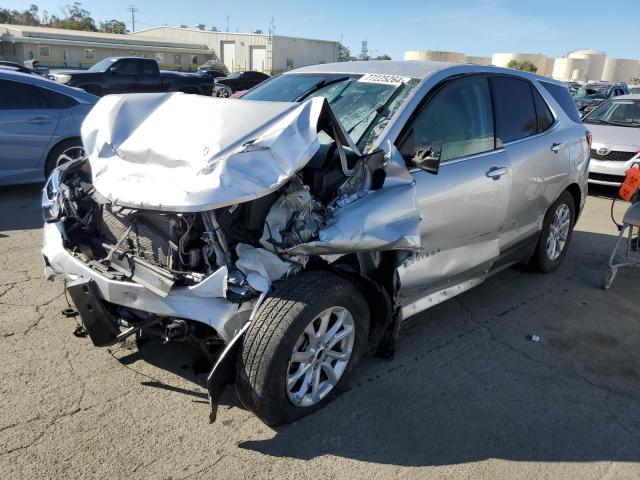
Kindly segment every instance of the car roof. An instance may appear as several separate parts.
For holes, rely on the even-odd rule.
[[[456,68],[459,73],[492,73],[513,75],[560,85],[566,88],[566,83],[536,74],[508,68],[481,65],[433,61],[416,61],[412,60],[404,61],[380,60],[378,61],[355,61],[321,64],[302,67],[285,72],[284,74],[309,73],[367,74],[377,74],[403,76],[423,80],[440,71]]]
[[[459,64],[446,62],[424,61],[399,61],[381,60],[379,61],[362,61],[344,62],[321,64],[302,67],[287,72],[284,74],[297,73],[322,73],[367,74],[377,74],[394,75],[422,79],[430,76],[436,72]]]
[[[70,96],[83,103],[88,103],[93,104],[97,102],[99,98],[84,91],[64,85],[37,75],[23,73],[7,69],[0,69],[0,79],[18,81],[45,88]]]
[[[157,60],[147,58],[131,56],[115,56],[111,57],[108,57],[103,60],[110,60],[114,61],[126,59],[129,60],[142,60],[151,61],[155,61]]]

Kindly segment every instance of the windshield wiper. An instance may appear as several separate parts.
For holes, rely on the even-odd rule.
[[[385,105],[379,105],[374,109],[369,112],[352,126],[348,131],[349,134],[358,126],[368,118],[374,113],[378,113],[376,114],[379,115],[383,113],[385,109]]]
[[[294,101],[299,102],[303,100],[312,94],[324,87],[338,83],[349,79],[349,76],[340,77],[332,80],[321,80],[312,86],[306,91],[295,99]]]

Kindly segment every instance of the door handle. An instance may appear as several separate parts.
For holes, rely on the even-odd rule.
[[[42,124],[51,123],[49,117],[43,116],[37,116],[31,118],[27,120],[27,123],[36,124]]]
[[[563,143],[559,143],[555,142],[557,143],[553,143],[551,147],[551,151],[555,153],[558,153],[561,148],[562,148],[564,144]]]
[[[509,173],[510,169],[506,167],[502,167],[492,166],[486,173],[487,178],[492,178],[493,180],[497,180],[504,175],[508,174]]]

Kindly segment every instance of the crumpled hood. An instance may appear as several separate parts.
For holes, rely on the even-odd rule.
[[[317,127],[326,99],[313,97],[302,104],[225,99],[178,93],[161,94],[108,95],[100,100],[86,118],[82,126],[82,138],[91,166],[94,186],[99,193],[116,204],[129,207],[182,212],[196,212],[214,209],[259,198],[279,188],[308,162],[318,149]]]

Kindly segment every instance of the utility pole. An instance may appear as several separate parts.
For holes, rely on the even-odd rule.
[[[229,20],[230,18],[228,14],[226,17],[226,32],[229,32]]]
[[[132,24],[132,32],[135,32],[135,13],[139,11],[134,5],[128,5],[130,6],[126,9],[130,12],[131,12]]]

